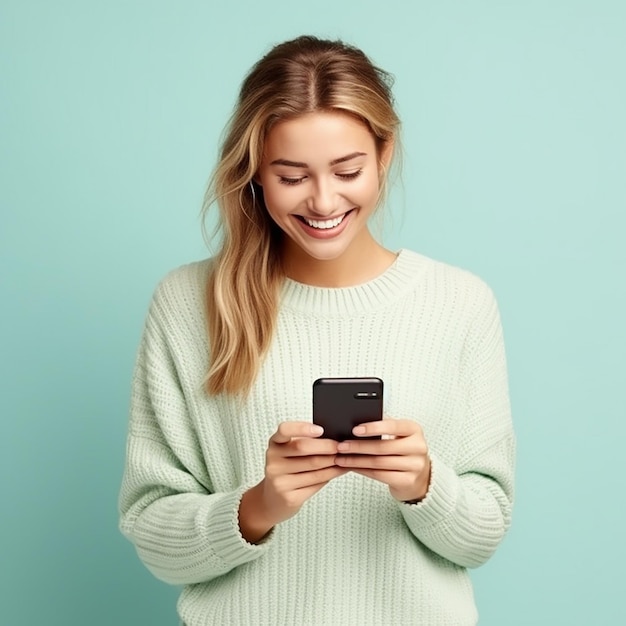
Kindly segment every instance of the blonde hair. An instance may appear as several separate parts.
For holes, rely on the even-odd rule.
[[[213,203],[218,203],[220,214],[218,232],[221,236],[221,247],[212,264],[207,287],[208,328],[211,356],[206,385],[209,394],[249,392],[272,338],[277,317],[279,290],[284,275],[280,257],[281,232],[269,216],[264,203],[261,189],[253,180],[262,160],[265,139],[275,123],[317,111],[340,111],[355,116],[367,126],[375,140],[379,156],[385,146],[396,138],[399,121],[393,107],[390,75],[375,66],[361,50],[341,42],[303,36],[278,45],[255,64],[243,82],[235,110],[226,129],[218,164],[212,176],[203,209],[204,214]]]

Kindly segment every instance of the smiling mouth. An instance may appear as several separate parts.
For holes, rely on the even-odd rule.
[[[296,215],[299,220],[311,227],[320,230],[326,230],[334,228],[338,226],[354,209],[352,209],[341,215],[333,219],[321,220],[315,220],[303,217],[304,216]]]

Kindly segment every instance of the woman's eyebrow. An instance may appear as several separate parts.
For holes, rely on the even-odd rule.
[[[285,159],[276,159],[269,164],[272,165],[280,165],[284,166],[301,168],[305,168],[309,167],[307,163],[303,162],[292,161]],[[338,158],[331,161],[330,164],[332,166],[348,161],[360,156],[366,156],[366,153],[360,152],[354,152],[347,155]]]
[[[354,152],[352,153],[342,157],[337,158],[330,162],[330,166],[334,165],[348,161],[360,156],[366,156],[366,153],[360,152]]]

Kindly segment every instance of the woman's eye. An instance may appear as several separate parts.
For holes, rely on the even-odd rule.
[[[362,169],[360,169],[353,172],[343,173],[337,173],[338,177],[344,180],[351,180],[356,178],[361,175],[362,171]]]
[[[296,185],[300,183],[304,180],[304,177],[298,178],[281,177],[283,176],[279,177],[279,181],[281,184],[290,185]]]

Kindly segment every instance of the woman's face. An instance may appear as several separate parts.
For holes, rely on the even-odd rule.
[[[389,155],[378,155],[374,138],[365,125],[348,114],[336,112],[317,112],[279,123],[273,127],[266,139],[264,156],[255,181],[262,186],[265,202],[269,215],[286,235],[285,254],[300,257],[302,252],[319,261],[340,259],[348,250],[353,258],[357,248],[371,239],[367,226],[368,219],[375,209],[380,192],[379,169],[380,157],[387,160]]]

